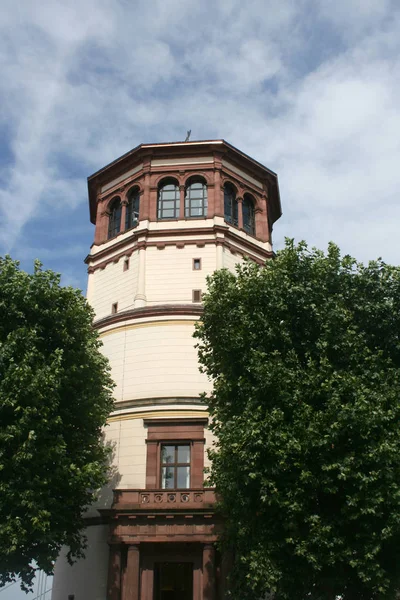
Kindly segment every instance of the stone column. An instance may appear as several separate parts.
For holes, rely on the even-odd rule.
[[[238,225],[239,229],[243,230],[243,198],[239,196],[239,197],[236,198],[238,207]]]
[[[185,217],[185,187],[184,185],[180,185],[179,187],[180,197],[180,202],[179,219],[184,219]]]
[[[121,549],[119,545],[112,544],[110,545],[109,560],[108,574],[107,589],[107,600],[120,600],[121,588]]]
[[[145,270],[146,266],[145,261],[146,256],[145,253],[146,251],[145,247],[139,247],[138,275],[138,283],[137,292],[134,299],[134,308],[144,307],[146,305],[145,284]]]
[[[215,575],[215,550],[213,544],[205,544],[203,548],[203,600],[215,600],[216,596]]]
[[[122,600],[139,600],[139,582],[140,566],[139,562],[140,556],[138,545],[128,545],[126,571],[124,579],[124,584]]]
[[[269,237],[268,222],[267,218],[266,211],[264,211],[259,207],[255,207],[255,234],[257,238],[264,242],[269,241]]]
[[[149,220],[150,216],[150,161],[148,161],[148,164],[144,166],[145,172],[144,177],[143,194],[140,198],[140,207],[139,211],[140,213],[139,217],[141,221],[145,220]]]
[[[158,218],[158,188],[156,187],[150,187],[149,192],[149,220],[152,221],[156,221]]]
[[[121,217],[120,232],[124,232],[126,228],[126,210],[128,202],[125,198],[124,200],[121,201],[122,210],[121,211]]]
[[[96,224],[95,239],[94,241],[97,245],[107,240],[108,234],[108,226],[110,213],[106,209],[105,211],[100,203],[97,208]]]
[[[223,188],[221,188],[221,181],[220,172],[217,168],[214,172],[214,209],[213,213],[209,213],[211,217],[215,216],[219,216],[224,217],[224,205]]]
[[[143,194],[140,195],[139,219],[142,221],[150,219],[150,183],[149,185],[150,176],[146,174],[145,179]]]

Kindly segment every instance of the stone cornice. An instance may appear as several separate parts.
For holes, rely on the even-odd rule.
[[[174,246],[191,245],[222,244],[234,252],[245,255],[259,264],[275,256],[274,252],[260,247],[255,243],[236,234],[230,227],[222,225],[214,225],[201,228],[188,228],[184,229],[174,228],[159,230],[140,229],[132,231],[132,235],[118,241],[107,248],[102,249],[94,255],[88,255],[85,259],[85,263],[89,265],[89,272],[103,268],[112,262],[118,262],[122,256],[130,256],[138,247],[138,238],[141,238],[140,247],[144,248],[153,246],[160,248],[170,245]],[[164,240],[152,241],[150,239],[164,237],[168,238],[179,237],[179,241]],[[103,258],[104,260],[93,266],[93,262]],[[196,235],[200,237],[196,239],[186,239]],[[206,234],[213,237],[205,238]]]
[[[143,307],[117,313],[108,316],[93,322],[93,327],[96,329],[101,329],[120,322],[127,321],[133,321],[138,319],[149,318],[164,316],[192,316],[199,317],[203,311],[203,307],[199,304],[189,304],[175,305],[159,304],[161,305]]]

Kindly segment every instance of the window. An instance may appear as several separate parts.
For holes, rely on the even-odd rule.
[[[202,294],[201,290],[192,290],[192,302],[195,303],[199,303],[201,302]]]
[[[114,303],[112,304],[112,308],[111,312],[112,314],[116,314],[118,311],[118,303]]]
[[[186,187],[185,200],[185,218],[202,217],[207,216],[207,185],[201,181],[191,180],[191,183]]]
[[[201,259],[199,258],[194,258],[193,261],[193,270],[201,270]]]
[[[179,418],[175,420],[170,418],[162,419],[149,418],[144,420],[144,424],[147,429],[147,436],[146,443],[147,447],[146,470],[146,489],[161,489],[167,484],[170,488],[174,485],[185,483],[193,489],[199,489],[203,487],[204,479],[204,446],[205,440],[204,429],[208,423],[207,418]],[[178,472],[179,467],[184,469]]]
[[[109,215],[108,239],[115,237],[120,231],[121,223],[121,213],[122,211],[120,198],[116,197],[110,202]]]
[[[243,213],[243,229],[248,233],[255,236],[255,227],[254,208],[254,204],[252,198],[247,194],[245,194],[242,207]]]
[[[190,486],[190,444],[161,444],[161,485],[162,489],[188,489]]]
[[[124,261],[123,266],[123,271],[125,271],[129,270],[129,260],[127,257]]]
[[[139,219],[140,195],[138,188],[133,188],[128,195],[128,203],[126,207],[126,212],[125,229],[129,229],[138,225]]]
[[[163,182],[159,189],[158,196],[158,219],[174,219],[179,218],[180,206],[180,196],[179,187],[176,181],[172,180],[168,180]]]
[[[224,218],[226,222],[236,226],[238,226],[238,204],[236,198],[236,193],[234,188],[231,184],[227,183],[224,187]]]

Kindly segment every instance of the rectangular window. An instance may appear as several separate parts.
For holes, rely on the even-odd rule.
[[[112,314],[116,314],[118,311],[118,303],[114,303],[112,304],[112,308],[111,312]]]
[[[200,303],[202,294],[201,290],[192,290],[192,302],[195,303]]]
[[[162,489],[188,489],[190,486],[190,444],[161,444],[161,485]]]
[[[194,258],[193,261],[193,270],[201,270],[201,259],[199,258]]]
[[[125,259],[124,262],[123,270],[126,271],[129,269],[129,259]]]

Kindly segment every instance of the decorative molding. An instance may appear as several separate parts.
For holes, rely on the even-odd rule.
[[[224,185],[228,183],[234,187],[237,194],[239,191],[240,181],[234,178],[229,176],[221,175],[221,190],[224,191]]]
[[[244,240],[243,243],[244,249],[224,239],[219,238],[195,239],[184,240],[183,245],[194,245],[199,248],[201,248],[207,245],[222,245],[229,249],[235,248],[234,249],[236,253],[251,259],[257,264],[262,265],[267,259],[274,258],[275,252],[271,251],[256,249],[264,258],[260,258],[247,250],[247,245]],[[172,246],[176,247],[179,242],[173,241],[167,241],[163,242],[141,242],[134,245],[130,252],[131,255],[134,250],[156,247],[159,250],[163,250],[167,246]],[[91,266],[93,272],[97,270],[102,270],[109,264],[117,262],[123,256],[128,253],[124,251],[117,255],[95,265]],[[242,243],[241,238],[239,243]]]
[[[157,428],[161,427],[166,428],[170,431],[181,430],[183,425],[187,425],[191,427],[197,426],[200,426],[200,429],[196,427],[196,431],[201,431],[201,427],[205,428],[208,424],[208,417],[189,417],[185,418],[182,418],[172,423],[171,419],[165,418],[144,418],[144,425],[149,427],[149,433],[157,433],[159,432]],[[199,439],[203,439],[204,435],[201,435]]]
[[[193,409],[168,410],[170,409],[154,411],[149,410],[147,411],[124,413],[110,416],[107,420],[107,423],[124,421],[129,420],[149,418],[153,417],[155,418],[160,417],[164,418],[166,416],[169,418],[176,420],[180,418],[187,418],[192,416],[195,417],[207,415],[208,417],[208,412],[203,409]]]
[[[202,313],[203,309],[201,305],[186,304],[178,305],[160,305],[154,306],[142,307],[126,311],[122,311],[108,316],[93,322],[93,326],[95,329],[99,329],[124,321],[129,321],[146,318],[150,318],[162,316],[195,316],[199,317]]]
[[[211,178],[211,173],[207,173],[203,171],[197,171],[196,169],[196,172],[191,172],[185,171],[184,176],[184,185],[186,188],[187,184],[187,183],[190,179],[198,177],[205,180],[207,187],[213,187],[214,185],[214,181],[212,176]]]
[[[201,397],[154,397],[156,398],[133,399],[120,401],[116,400],[115,403],[115,410],[121,411],[122,410],[126,410],[132,408],[141,408],[159,406],[161,407],[175,405],[191,405],[207,408],[206,404]]]
[[[190,228],[182,229],[174,228],[162,230],[153,230],[145,229],[137,230],[137,228],[132,230],[134,239],[130,236],[118,241],[119,235],[114,238],[116,241],[113,245],[98,252],[94,255],[88,255],[85,259],[84,263],[89,264],[116,250],[121,249],[128,245],[133,243],[132,252],[136,249],[135,242],[135,238],[140,236],[148,238],[157,237],[169,237],[173,236],[183,238],[185,244],[197,243],[199,241],[203,243],[203,240],[185,239],[185,236],[204,235],[215,235],[219,233],[230,239],[240,245],[249,250],[249,256],[254,257],[255,262],[261,260],[253,254],[254,252],[259,253],[261,257],[266,259],[275,257],[275,253],[264,248],[259,247],[257,243],[252,243],[251,238],[257,242],[262,240],[248,234],[248,239],[243,238],[234,232],[231,225],[214,225],[201,228]],[[204,239],[205,244],[216,243],[216,238]],[[144,247],[151,246],[153,242],[143,241]],[[103,263],[99,263],[93,268],[104,268]],[[105,263],[107,264],[114,259],[110,258]],[[174,240],[170,245],[175,245],[177,240]],[[168,241],[163,242],[168,246]]]

